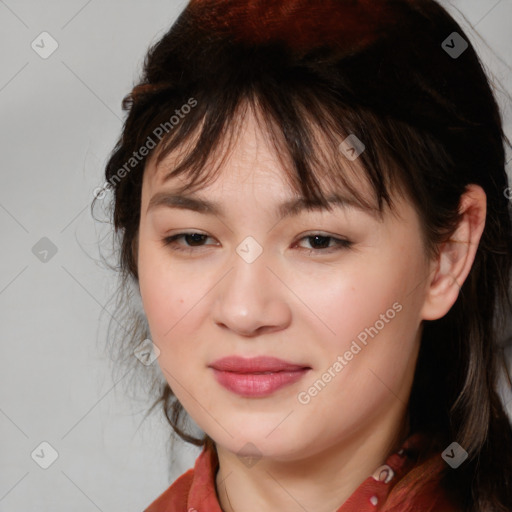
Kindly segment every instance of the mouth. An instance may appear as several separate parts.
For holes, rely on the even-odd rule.
[[[209,366],[220,371],[227,371],[237,373],[247,373],[258,374],[273,373],[281,371],[295,371],[310,367],[302,364],[298,364],[274,357],[265,356],[261,356],[250,358],[246,358],[238,356],[230,356],[219,359]]]
[[[235,356],[219,359],[210,365],[215,378],[220,385],[232,392],[243,397],[265,397],[286,386],[291,385],[299,381],[310,371],[311,367],[293,363],[277,358],[262,356],[248,359]]]

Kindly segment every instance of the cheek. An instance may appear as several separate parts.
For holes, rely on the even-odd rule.
[[[385,320],[394,320],[397,307],[393,309],[393,303],[403,301],[407,284],[411,281],[410,270],[395,264],[389,267],[383,262],[374,261],[371,266],[363,262],[346,269],[341,268],[330,274],[303,276],[292,281],[290,286],[303,301],[305,308],[298,305],[295,311],[304,318],[311,315],[311,321],[318,325],[318,334],[326,343],[340,350],[350,345],[350,341],[367,328],[378,322],[378,328],[388,324]],[[381,315],[385,315],[385,319],[381,321]]]
[[[339,317],[347,320],[344,326],[341,319],[336,326],[343,335],[339,339],[338,352],[347,362],[338,385],[339,392],[347,392],[362,399],[353,404],[354,411],[370,408],[370,403],[377,410],[386,403],[399,401],[406,403],[410,384],[414,374],[415,361],[419,347],[418,332],[420,324],[419,313],[421,309],[423,294],[422,287],[418,285],[418,276],[421,275],[420,268],[394,266],[387,273],[375,272],[368,272],[365,277],[361,276],[358,281],[361,286],[352,295],[352,300],[347,303],[347,314]]]
[[[187,301],[182,282],[180,280],[180,276],[173,272],[166,259],[162,255],[163,251],[159,248],[154,247],[153,241],[145,241],[142,236],[139,244],[138,265],[139,283],[143,305],[150,326],[151,332],[155,342],[160,345],[166,335],[184,314],[183,310]]]
[[[400,250],[383,252],[370,263],[364,260],[350,267],[350,272],[341,270],[326,279],[305,279],[294,284],[297,294],[307,298],[307,308],[315,314],[314,323],[320,327],[315,332],[316,347],[312,353],[317,353],[320,373],[334,365],[339,355],[347,361],[342,371],[338,372],[334,388],[343,389],[347,386],[353,392],[359,392],[379,385],[379,378],[391,386],[400,386],[400,381],[409,373],[417,346],[416,338],[420,322],[420,312],[424,297],[424,287],[420,286],[425,271],[420,253],[413,246],[407,254]]]
[[[140,238],[138,256],[138,271],[141,294],[148,320],[152,320],[157,326],[164,322],[168,324],[173,320],[168,315],[178,315],[180,309],[187,300],[187,294],[191,293],[194,288],[190,283],[187,287],[187,281],[191,278],[175,265],[171,263],[171,259],[159,241],[146,237],[143,232]]]
[[[171,261],[171,257],[153,240],[146,241],[141,237],[138,265],[140,290],[145,313],[149,324],[152,340],[160,349],[159,364],[174,373],[185,367],[192,369],[193,365],[197,366],[201,356],[198,352],[198,347],[201,343],[199,328],[207,311],[205,298],[216,282],[201,269],[200,264],[180,265],[177,260]]]

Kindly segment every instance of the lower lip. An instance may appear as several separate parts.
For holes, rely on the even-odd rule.
[[[265,374],[259,374],[249,373],[245,374],[226,371],[222,371],[212,368],[216,379],[221,385],[230,391],[245,397],[263,397],[271,394],[279,389],[292,384],[300,380],[309,370],[308,368],[292,371],[282,371]]]

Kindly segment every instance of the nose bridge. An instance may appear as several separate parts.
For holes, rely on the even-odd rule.
[[[269,271],[267,267],[271,263],[269,260],[269,251],[264,251],[263,247],[252,237],[247,237],[238,246],[232,259],[234,269],[230,278],[229,289],[236,295],[240,294],[242,299],[247,296],[247,292],[251,290],[251,296],[255,298],[263,299],[265,294],[264,287],[268,290],[268,277]]]
[[[232,259],[232,269],[222,282],[217,295],[213,312],[215,322],[241,334],[248,335],[261,331],[263,327],[275,329],[284,327],[290,319],[290,313],[283,288],[280,282],[266,266],[271,266],[268,252],[252,237],[247,237],[237,247]]]

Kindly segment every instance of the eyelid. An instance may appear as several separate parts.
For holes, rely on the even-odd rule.
[[[164,246],[168,246],[176,240],[184,237],[188,235],[198,235],[203,236],[207,238],[215,238],[205,233],[197,231],[183,231],[172,235],[165,236],[162,240]]]
[[[319,237],[330,239],[335,242],[335,246],[328,246],[327,248],[319,249],[298,248],[301,250],[308,251],[310,255],[313,253],[321,255],[322,253],[326,255],[343,249],[350,249],[355,243],[344,237],[320,231],[311,231],[299,235],[293,243],[293,247],[299,244],[302,240],[310,238]],[[162,241],[164,247],[170,247],[178,240],[189,235],[200,235],[209,238],[214,238],[206,233],[195,231],[184,231],[165,237]],[[177,244],[170,249],[177,252],[184,252],[189,254],[202,252],[203,248],[213,244],[210,244],[184,247]]]
[[[333,240],[335,242],[335,246],[332,246],[325,249],[309,249],[301,248],[304,250],[309,251],[309,253],[326,254],[326,255],[343,249],[350,249],[355,243],[345,237],[340,236],[322,232],[320,231],[313,231],[303,234],[299,235],[296,242],[294,242],[294,246],[304,239],[313,238],[316,236]]]

